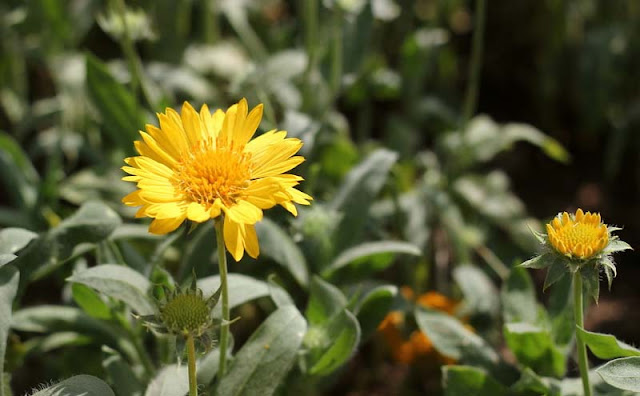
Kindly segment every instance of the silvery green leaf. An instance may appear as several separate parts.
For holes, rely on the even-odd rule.
[[[115,396],[114,392],[111,389],[105,382],[98,378],[88,375],[78,375],[68,379],[34,393],[32,396],[82,396],[86,395],[97,396]]]
[[[542,269],[547,267],[553,264],[553,260],[551,254],[542,254],[544,255],[539,255],[528,260],[520,264],[519,266],[525,268]]]

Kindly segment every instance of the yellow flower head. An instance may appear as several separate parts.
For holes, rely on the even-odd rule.
[[[562,254],[572,258],[583,259],[581,260],[592,258],[603,250],[609,242],[609,232],[606,225],[602,223],[600,214],[587,212],[586,214],[579,208],[573,216],[566,212],[557,215],[552,222],[548,223],[546,227],[549,242],[554,249]]]
[[[180,114],[168,107],[165,113],[157,114],[161,126],[146,125],[146,132],[139,131],[143,139],[134,143],[139,156],[124,159],[127,164],[122,169],[130,175],[122,179],[137,183],[137,190],[123,198],[125,205],[139,207],[136,217],[150,217],[154,219],[149,228],[150,233],[165,234],[174,230],[186,219],[200,223],[224,214],[224,240],[227,248],[236,261],[242,259],[245,250],[254,259],[260,254],[254,224],[262,219],[263,210],[279,204],[295,216],[298,212],[293,203],[308,205],[311,197],[295,188],[303,178],[285,173],[304,161],[303,156],[295,156],[303,144],[298,138],[286,138],[286,131],[271,130],[251,140],[262,118],[263,108],[261,103],[249,112],[246,99],[242,100],[225,111],[217,110],[212,114],[204,104],[199,113],[186,101]]]

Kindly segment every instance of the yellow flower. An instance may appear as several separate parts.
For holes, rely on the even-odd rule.
[[[602,223],[600,214],[587,212],[586,214],[579,208],[573,216],[565,212],[559,215],[551,222],[546,225],[548,239],[553,248],[562,254],[573,258],[584,259],[588,259],[598,254],[606,247],[609,242],[609,232],[606,225]]]
[[[286,131],[271,130],[251,140],[262,118],[263,108],[261,103],[249,112],[246,99],[242,100],[225,111],[217,110],[212,114],[204,104],[198,114],[188,102],[184,103],[180,114],[168,107],[165,113],[157,114],[161,126],[146,125],[146,133],[141,131],[142,140],[134,143],[139,156],[124,159],[127,164],[122,169],[130,175],[122,179],[137,183],[138,189],[122,199],[127,206],[141,206],[135,216],[155,218],[149,228],[150,233],[165,234],[174,230],[186,219],[200,223],[219,216],[224,216],[224,240],[227,248],[237,262],[242,258],[245,250],[253,259],[259,255],[259,247],[254,224],[262,219],[263,210],[279,204],[295,216],[297,211],[293,203],[308,205],[311,197],[295,188],[303,178],[285,173],[304,161],[303,156],[295,156],[303,143],[297,138],[286,138]]]

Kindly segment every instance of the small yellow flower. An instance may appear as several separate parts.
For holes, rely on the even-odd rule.
[[[566,256],[583,260],[588,259],[598,254],[606,247],[609,242],[609,232],[606,225],[602,223],[600,214],[587,212],[586,214],[579,208],[573,216],[565,212],[559,215],[551,222],[546,225],[548,239],[552,247],[557,251]]]
[[[146,125],[146,132],[139,131],[143,139],[134,143],[140,156],[125,159],[127,165],[121,169],[130,174],[122,180],[136,182],[138,189],[123,199],[125,205],[139,207],[136,217],[153,217],[149,232],[163,235],[174,230],[187,219],[199,223],[224,215],[224,240],[227,248],[237,262],[242,258],[245,251],[254,259],[260,254],[254,224],[262,219],[264,210],[279,204],[294,215],[298,215],[294,203],[308,205],[311,197],[295,188],[303,178],[286,173],[304,161],[303,156],[295,156],[303,143],[297,138],[286,138],[286,131],[271,130],[251,140],[262,118],[263,106],[259,105],[249,112],[246,99],[242,100],[225,111],[218,110],[211,114],[207,105],[203,105],[199,113],[186,101],[180,114],[168,107],[165,113],[157,114],[161,126]]]

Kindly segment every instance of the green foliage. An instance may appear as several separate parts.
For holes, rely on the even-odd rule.
[[[229,266],[228,284],[233,323],[227,375],[219,376],[217,340],[211,338],[197,363],[199,394],[333,394],[337,389],[358,393],[477,395],[580,395],[583,389],[577,379],[562,378],[572,359],[576,333],[599,359],[616,359],[590,373],[596,395],[622,396],[637,391],[637,349],[611,336],[574,328],[570,267],[548,250],[516,267],[510,265],[535,254],[544,238],[540,221],[529,216],[525,202],[539,202],[535,213],[552,213],[551,203],[573,206],[590,195],[580,190],[573,202],[556,195],[587,179],[616,197],[617,179],[605,184],[598,176],[621,174],[637,161],[637,86],[626,81],[638,70],[637,8],[627,0],[619,4],[583,1],[566,7],[562,2],[491,4],[483,65],[476,64],[466,45],[477,33],[479,14],[465,1],[412,2],[396,0],[354,1],[149,1],[9,1],[0,5],[0,154],[0,339],[0,396],[26,392],[43,379],[70,378],[34,394],[182,396],[188,392],[187,368],[179,361],[184,345],[147,330],[135,316],[153,314],[163,296],[195,279],[207,298],[220,288],[212,224],[188,224],[168,237],[148,234],[148,225],[120,201],[131,189],[120,170],[152,114],[189,102],[217,110],[245,96],[251,105],[263,102],[265,116],[255,135],[276,128],[304,141],[301,189],[314,197],[311,207],[298,206],[298,218],[287,218],[275,207],[256,225],[261,255]],[[401,369],[388,357],[396,351],[378,328],[392,310],[405,319],[394,326],[403,347],[421,330],[436,350]],[[599,299],[601,273],[610,287],[618,272],[610,255],[632,247],[613,236],[598,263],[580,263],[587,295]],[[529,171],[529,160],[567,164],[573,160],[580,177],[558,189],[557,178]],[[468,66],[481,68],[481,108],[492,114],[463,114],[462,106],[469,98]],[[434,290],[460,302],[447,313],[421,307],[420,296]],[[512,44],[537,60],[525,76],[508,51]],[[540,301],[534,281],[525,268],[548,268]],[[495,31],[520,20],[523,9],[530,24],[518,25],[517,40]],[[437,379],[442,356],[458,361],[442,368],[442,382]],[[585,168],[585,147],[596,147],[601,155],[590,154]],[[499,121],[511,118],[535,125]],[[217,325],[221,307],[212,310]],[[560,142],[570,143],[571,155]]]
[[[605,382],[617,388],[634,392],[640,392],[640,357],[635,356],[633,357],[628,357],[612,360],[596,370]]]
[[[228,374],[220,381],[215,394],[224,395],[249,395],[253,394],[272,395],[294,363],[306,329],[306,321],[294,306],[288,306],[279,309],[272,313],[238,352],[229,369]]]

